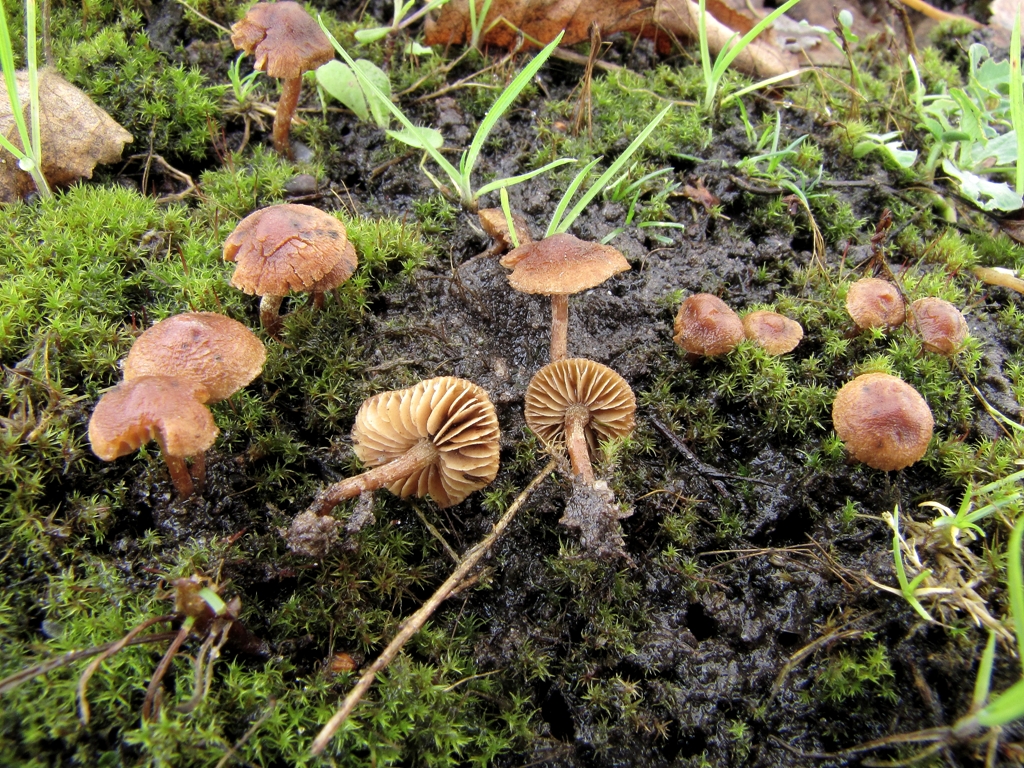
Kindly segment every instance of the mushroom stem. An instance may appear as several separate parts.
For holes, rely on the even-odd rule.
[[[384,486],[407,477],[414,472],[433,463],[437,459],[438,450],[431,441],[424,439],[400,456],[392,461],[369,470],[359,475],[335,483],[322,491],[314,500],[308,511],[320,516],[329,515],[337,504],[346,499],[355,497],[364,492],[376,490]]]
[[[568,296],[564,294],[552,294],[551,299],[552,317],[550,351],[550,362],[567,359]]]
[[[588,444],[585,430],[591,418],[589,409],[585,405],[577,404],[569,407],[565,413],[566,444],[574,474],[580,475],[583,482],[589,486],[593,486],[595,479],[590,457]]]
[[[301,76],[293,78],[283,79],[281,96],[276,109],[273,124],[273,141],[275,149],[279,154],[290,160],[294,158],[289,139],[291,121],[295,113],[301,89]]]
[[[164,447],[161,446],[163,457],[170,474],[173,483],[179,495],[183,500],[193,495],[194,490],[193,482],[188,470],[187,464],[183,458],[169,455]]]
[[[281,328],[280,309],[284,296],[265,295],[261,298],[260,309],[260,316],[261,324],[273,338],[279,338]]]
[[[323,309],[325,298],[325,292],[315,291],[311,295],[311,305],[315,311],[319,311]]]

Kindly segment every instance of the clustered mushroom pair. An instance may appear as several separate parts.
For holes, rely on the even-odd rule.
[[[123,381],[100,398],[89,422],[89,438],[94,453],[103,460],[110,461],[133,452],[152,439],[157,442],[175,487],[182,498],[190,497],[196,484],[201,488],[205,480],[205,451],[211,447],[219,432],[207,405],[227,399],[260,374],[267,354],[262,342],[241,323],[220,314],[205,312],[190,312],[170,317],[153,325],[136,340],[124,362]],[[187,459],[192,461],[190,474]]]

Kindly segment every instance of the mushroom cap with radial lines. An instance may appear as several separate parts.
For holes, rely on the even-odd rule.
[[[195,456],[204,452],[212,446],[219,431],[205,402],[209,394],[202,386],[188,379],[165,376],[142,376],[131,381],[123,382],[103,395],[97,404],[90,419],[88,433],[93,452],[104,461],[110,461],[133,452],[151,440],[156,440],[168,455],[181,458]]]
[[[333,46],[316,21],[297,3],[289,0],[272,3],[258,3],[250,8],[245,17],[231,27],[231,41],[236,48],[256,57],[254,69],[265,71],[268,76],[283,79],[293,79],[332,60],[335,54]]]
[[[847,311],[859,329],[866,330],[873,328],[894,328],[903,324],[906,317],[906,311],[904,299],[895,285],[885,280],[871,277],[859,279],[850,285],[845,303]]]
[[[632,269],[620,251],[610,246],[581,240],[569,234],[559,233],[534,242],[526,243],[505,255],[499,264],[514,271],[507,277],[513,288],[523,293],[550,295],[574,294],[595,287],[617,273]]]
[[[224,260],[237,263],[231,284],[248,294],[282,296],[291,291],[310,291],[336,269],[345,274],[345,279],[353,273],[358,262],[354,248],[349,243],[344,225],[336,218],[314,207],[300,204],[280,204],[258,210],[243,219],[225,241],[223,252]]]
[[[557,361],[540,369],[529,382],[525,397],[525,416],[527,424],[549,448],[565,445],[565,415],[569,407],[582,405],[589,411],[590,419],[585,431],[588,444],[592,452],[596,451],[598,438],[606,440],[626,436],[633,430],[636,399],[628,383],[611,368],[590,360],[577,358]]]
[[[124,380],[130,381],[142,376],[157,375],[187,378],[202,385],[208,393],[208,402],[218,402],[227,398],[252,381],[261,372],[266,359],[266,350],[261,341],[244,325],[226,316],[209,312],[190,312],[169,317],[151,326],[135,341],[124,363]]]
[[[925,400],[913,387],[897,377],[884,373],[874,372],[861,375],[844,385],[837,394],[833,403],[832,416],[836,433],[844,443],[851,457],[874,468],[887,471],[903,469],[919,460],[925,453],[933,433],[933,416]]]
[[[364,464],[373,467],[395,460],[423,441],[430,441],[439,453],[433,464],[387,486],[390,491],[401,497],[430,495],[442,509],[461,502],[472,492],[489,484],[496,476],[499,464],[499,424],[493,405],[484,389],[469,381],[453,377],[440,377],[427,380],[407,389],[384,392],[365,400],[358,412],[352,434],[355,452]]]

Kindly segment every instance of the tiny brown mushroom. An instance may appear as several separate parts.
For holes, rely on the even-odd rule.
[[[843,441],[851,458],[881,470],[900,470],[918,461],[924,454],[931,439],[933,428],[933,417],[925,400],[913,387],[895,376],[878,372],[861,375],[844,385],[837,394],[833,405],[832,416],[836,433]]]
[[[261,341],[244,325],[226,316],[209,312],[190,312],[169,317],[151,326],[135,341],[124,363],[124,380],[129,381],[143,376],[160,375],[186,378],[203,386],[209,395],[206,402],[213,403],[226,399],[253,380],[261,372],[266,359],[266,350]]]
[[[574,471],[589,487],[595,484],[590,451],[596,451],[598,437],[606,440],[628,435],[634,427],[635,397],[627,382],[612,369],[588,359],[567,359],[553,362],[540,369],[529,382],[525,397],[525,417],[528,425],[550,450],[565,445]]]
[[[478,211],[478,218],[485,233],[493,239],[494,243],[492,247],[478,255],[483,256],[491,256],[503,253],[514,247],[508,224],[503,209],[499,208],[487,208]],[[522,215],[512,213],[512,221],[520,246],[534,242],[527,221]]]
[[[568,296],[600,285],[613,275],[631,268],[622,254],[613,247],[581,240],[569,234],[559,233],[535,242],[522,244],[502,258],[501,265],[514,270],[508,277],[513,288],[524,293],[550,295],[552,314],[550,357],[551,362],[566,359],[567,352]]]
[[[847,311],[861,331],[873,328],[888,329],[898,327],[905,322],[906,314],[905,301],[896,286],[889,282],[878,278],[863,278],[850,285],[845,303]]]
[[[219,431],[205,402],[208,394],[202,386],[190,380],[165,376],[142,376],[131,381],[123,382],[103,395],[97,404],[90,419],[88,433],[93,452],[103,461],[110,461],[133,452],[152,439],[157,441],[177,491],[183,499],[193,494],[193,483],[184,459],[194,457],[193,471],[197,474],[197,482],[202,484],[205,476],[204,452],[212,446]]]
[[[968,334],[968,326],[962,313],[951,303],[935,297],[925,297],[912,303],[907,323],[920,337],[925,350],[949,357],[954,355],[961,349]]]
[[[691,355],[706,356],[715,356],[731,352],[745,337],[744,326],[738,315],[719,298],[710,294],[695,294],[684,300],[680,306],[675,319],[673,341]]]
[[[362,462],[372,468],[360,475],[335,483],[320,493],[309,511],[326,516],[341,501],[384,486],[400,497],[429,495],[442,509],[459,503],[472,492],[489,484],[496,476],[499,464],[499,425],[493,405],[483,389],[469,381],[453,377],[440,377],[427,380],[407,389],[384,392],[365,400],[357,414],[352,434],[355,452]]]
[[[277,337],[280,329],[279,310],[284,297],[289,291],[312,292],[316,303],[323,292],[337,287],[353,274],[358,264],[358,258],[353,245],[349,242],[344,225],[336,218],[314,207],[300,204],[280,204],[258,210],[243,219],[225,241],[223,252],[224,260],[237,263],[230,283],[246,293],[261,295],[260,313],[261,323],[273,337]]]
[[[742,323],[746,338],[761,346],[770,355],[783,355],[793,350],[799,343],[803,336],[803,330],[799,323],[778,313],[764,310],[758,310],[747,315],[743,318]]]
[[[313,70],[334,58],[334,49],[316,21],[296,2],[284,0],[273,3],[258,3],[250,8],[245,17],[231,27],[231,40],[235,48],[256,56],[255,69],[265,71],[268,76],[282,80],[282,89],[273,124],[273,140],[276,151],[291,160],[293,156],[289,140],[290,125],[298,103],[303,73]]]

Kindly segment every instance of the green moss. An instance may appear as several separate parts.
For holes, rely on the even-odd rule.
[[[160,154],[172,163],[187,158],[199,159],[207,156],[212,136],[219,134],[220,102],[225,87],[208,85],[204,76],[196,69],[188,69],[172,63],[160,52],[152,48],[138,13],[127,13],[118,22],[100,27],[92,35],[73,41],[62,41],[57,50],[59,68],[71,82],[81,88],[134,136],[136,151]]]

